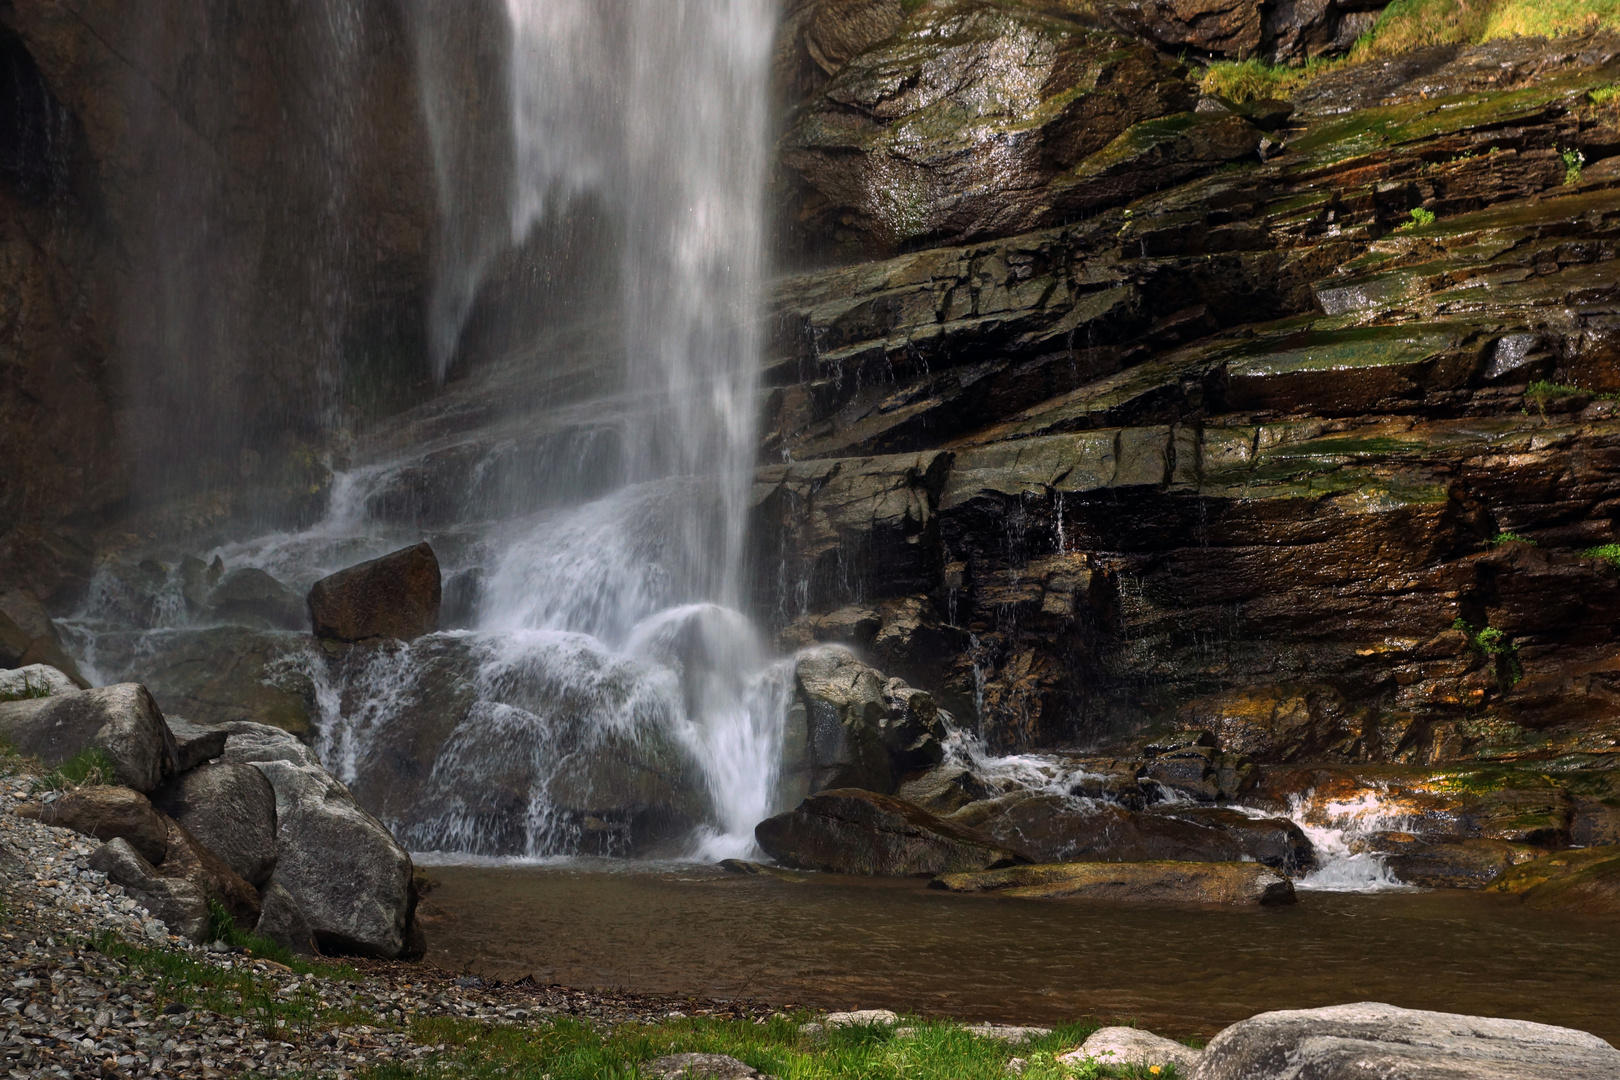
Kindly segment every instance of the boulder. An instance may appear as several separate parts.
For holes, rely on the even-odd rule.
[[[219,621],[277,629],[296,630],[304,627],[306,617],[304,601],[299,595],[265,571],[255,568],[241,568],[227,572],[206,598],[206,612]]]
[[[0,670],[0,702],[44,698],[77,691],[81,687],[65,674],[53,666],[41,663],[9,670]]]
[[[177,768],[176,744],[155,701],[145,687],[131,682],[37,699],[0,703],[0,734],[22,753],[39,757],[47,766],[55,767],[87,749],[100,749],[110,760],[120,784],[148,794]]]
[[[31,639],[4,612],[0,610],[0,668],[15,668],[21,665],[23,656],[27,653],[31,644]]]
[[[768,1080],[767,1076],[738,1059],[726,1055],[706,1053],[683,1053],[660,1057],[644,1062],[639,1067],[639,1075],[665,1080]]]
[[[277,862],[276,794],[263,772],[251,765],[217,762],[180,774],[153,794],[154,804],[186,829],[228,867],[257,889],[267,885]]]
[[[205,941],[210,925],[210,912],[207,895],[198,885],[186,879],[159,876],[152,864],[124,839],[118,838],[104,844],[89,856],[88,864],[91,869],[105,874],[112,883],[121,886],[156,918],[164,922],[172,933],[197,944]]]
[[[440,566],[431,546],[424,542],[368,562],[362,563],[317,581],[308,593],[307,608],[315,636],[351,642],[374,638],[392,638],[409,641],[437,629],[442,595]]]
[[[757,842],[773,858],[788,867],[873,876],[919,876],[990,868],[1027,860],[978,832],[931,815],[910,803],[874,792],[855,789],[837,789],[810,796],[794,810],[760,822],[755,831]]]
[[[258,892],[181,825],[170,818],[164,817],[168,832],[167,848],[164,860],[155,867],[159,877],[186,880],[199,888],[208,899],[221,905],[244,931],[253,929],[259,916]]]
[[[1180,1074],[1185,1074],[1197,1064],[1202,1052],[1177,1042],[1134,1027],[1103,1027],[1088,1037],[1079,1048],[1058,1056],[1058,1061],[1077,1068],[1091,1061],[1108,1068],[1135,1067],[1139,1069],[1174,1066]]]
[[[930,882],[930,887],[956,892],[997,892],[1008,896],[1042,898],[1081,898],[1136,902],[1259,905],[1291,904],[1297,901],[1291,882],[1275,871],[1256,863],[1220,863],[1158,861],[1134,863],[1073,863],[1021,866],[975,872],[943,874]]]
[[[1313,1080],[1358,1080],[1372,1076],[1422,1080],[1522,1080],[1528,1077],[1556,1077],[1560,1080],[1608,1080],[1620,1074],[1620,1051],[1593,1035],[1570,1029],[1522,1021],[1404,1009],[1380,1003],[1360,1003],[1316,1009],[1267,1012],[1230,1026],[1210,1041],[1190,1074],[1191,1080],[1270,1080],[1277,1077],[1309,1077]]]
[[[1483,838],[1457,838],[1432,842],[1408,834],[1382,833],[1357,843],[1355,848],[1381,855],[1390,872],[1403,883],[1426,888],[1482,888],[1514,866],[1542,855],[1540,850],[1530,846]]]
[[[170,715],[166,721],[175,741],[178,761],[177,772],[185,773],[221,755],[223,751],[228,733],[223,726],[195,724]]]
[[[901,784],[894,793],[897,797],[938,815],[948,815],[972,803],[992,797],[992,790],[968,768],[947,764],[928,771]]]
[[[896,776],[937,765],[943,758],[944,727],[933,697],[863,663],[847,646],[823,645],[802,651],[796,661],[796,691],[784,737],[784,780],[790,798],[833,788],[854,787],[886,793],[893,792]]]
[[[1197,807],[1174,806],[1154,809],[1148,816],[1161,816],[1219,830],[1238,845],[1249,856],[1294,878],[1316,868],[1317,858],[1314,846],[1301,828],[1289,819],[1277,817],[1256,818],[1239,810],[1226,807]]]
[[[285,948],[296,955],[311,956],[319,955],[313,932],[296,900],[284,887],[272,881],[260,893],[260,917],[254,931],[257,935]]]
[[[1260,47],[1264,22],[1260,0],[1144,0],[1144,2],[1120,5],[1114,16],[1121,22],[1147,37],[1173,50],[1186,49],[1238,57],[1252,56]]]
[[[1518,895],[1528,907],[1545,910],[1567,910],[1585,914],[1620,915],[1620,846],[1609,846],[1554,853],[1507,870],[1487,886],[1487,890]]]
[[[262,772],[274,790],[279,857],[271,881],[282,886],[298,903],[321,951],[395,959],[404,947],[410,907],[409,889],[412,872],[411,858],[381,823],[361,809],[346,787],[322,768],[311,751],[288,733],[263,725],[232,723],[223,760],[232,764],[250,764]]]
[[[893,35],[906,17],[902,0],[819,0],[806,28],[805,45],[812,60],[826,75],[833,75],[852,58]]]
[[[161,863],[168,852],[168,824],[144,795],[127,787],[115,786],[88,786],[64,793],[52,802],[41,804],[26,803],[16,808],[19,815],[35,818],[45,824],[65,828],[106,841],[122,838],[152,864]]]

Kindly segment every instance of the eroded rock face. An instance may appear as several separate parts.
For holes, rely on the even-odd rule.
[[[154,790],[177,766],[175,743],[151,694],[140,684],[129,683],[36,699],[0,703],[0,732],[20,751],[37,756],[49,766],[56,766],[91,747],[103,752],[112,763],[118,782],[145,794]]]
[[[405,945],[412,861],[384,826],[360,808],[346,788],[320,766],[310,751],[287,733],[261,725],[233,724],[225,755],[228,764],[250,764],[261,772],[274,789],[279,855],[272,881],[284,887],[297,903],[323,952],[395,958]]]
[[[1152,861],[1119,863],[1072,863],[1019,866],[976,872],[944,874],[930,882],[930,887],[956,892],[992,892],[1011,897],[1058,899],[1079,898],[1137,902],[1277,905],[1298,902],[1291,882],[1275,871],[1254,863]]]
[[[1371,1074],[1398,1075],[1418,1080],[1465,1075],[1480,1080],[1515,1080],[1534,1075],[1553,1075],[1578,1080],[1599,1080],[1620,1070],[1620,1052],[1592,1034],[1529,1022],[1403,1009],[1373,1002],[1318,1009],[1264,1013],[1226,1028],[1209,1043],[1191,1074],[1192,1080],[1259,1080],[1289,1073],[1327,1080],[1346,1080]]]
[[[1069,206],[1045,190],[1049,182],[1137,122],[1190,106],[1190,90],[1177,68],[1146,46],[1097,26],[974,0],[935,0],[912,13],[893,37],[849,57],[827,84],[799,109],[780,146],[780,157],[811,193],[804,206],[835,246],[880,252],[920,241],[1006,235],[1041,225]],[[873,38],[829,10],[827,23],[850,31],[842,35],[822,31],[841,54]],[[821,41],[813,20],[808,40]]]
[[[308,594],[308,611],[316,636],[349,642],[375,638],[390,638],[409,641],[437,629],[442,592],[440,568],[432,549],[426,542],[355,566],[316,582]]]
[[[1023,860],[1024,856],[999,846],[993,840],[971,829],[943,820],[893,797],[855,789],[837,789],[810,796],[794,810],[759,822],[754,833],[761,847],[781,864],[796,868],[872,876],[922,876],[1002,865]]]

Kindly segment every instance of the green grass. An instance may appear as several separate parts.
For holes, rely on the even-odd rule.
[[[90,747],[80,752],[43,776],[35,783],[33,791],[58,791],[73,787],[116,783],[116,771],[112,761],[100,748]]]
[[[283,946],[250,932],[240,930],[229,912],[216,900],[209,900],[210,920],[209,941],[221,940],[232,947],[244,949],[250,955],[256,958],[271,960],[302,974],[316,973],[328,969],[321,965],[313,964],[297,956]]]
[[[1384,11],[1372,30],[1356,45],[1351,55],[1354,60],[1379,59],[1431,46],[1479,43],[1510,37],[1553,37],[1599,29],[1620,29],[1620,0],[1395,0]]]
[[[1344,59],[1327,59],[1317,58],[1298,66],[1272,65],[1257,59],[1237,61],[1218,61],[1210,64],[1200,81],[1200,89],[1203,93],[1219,97],[1240,104],[1270,99],[1288,100],[1299,89],[1316,77],[1345,63]]]
[[[1582,555],[1587,558],[1604,560],[1620,568],[1620,544],[1611,544],[1595,546],[1584,551]]]
[[[833,1029],[822,1039],[800,1033],[799,1025],[806,1017],[779,1016],[763,1023],[705,1018],[676,1020],[654,1025],[621,1025],[608,1032],[567,1019],[545,1027],[492,1026],[458,1019],[424,1017],[411,1023],[411,1034],[418,1043],[447,1046],[445,1061],[453,1075],[478,1080],[632,1080],[641,1062],[669,1054],[693,1052],[727,1054],[781,1080],[1007,1080],[1007,1061],[1016,1056],[1026,1062],[1022,1076],[1031,1080],[1094,1080],[1105,1076],[1177,1080],[1173,1066],[1155,1072],[1140,1068],[1106,1069],[1093,1064],[1069,1066],[1055,1060],[1096,1028],[1094,1024],[1071,1024],[1039,1040],[1018,1047],[974,1036],[952,1023],[909,1022],[907,1035],[882,1027]],[[434,1075],[431,1064],[420,1071],[396,1066],[357,1074],[370,1080],[407,1080]]]
[[[1620,83],[1596,89],[1589,93],[1589,99],[1592,104],[1598,106],[1604,106],[1613,103],[1620,98]]]
[[[1508,543],[1519,543],[1534,547],[1538,546],[1536,541],[1520,534],[1510,531],[1501,531],[1491,538],[1490,542],[1493,546]]]
[[[321,1006],[318,985],[305,984],[290,994],[280,994],[274,980],[264,979],[250,971],[227,969],[190,957],[178,951],[133,945],[105,932],[88,944],[98,952],[142,973],[152,981],[159,1008],[168,1003],[250,1019],[265,1038],[280,1038],[292,1034],[307,1036],[318,1028],[337,1024],[375,1022],[372,1015],[340,1012]],[[348,968],[302,965],[300,973],[312,973],[328,978],[355,978],[355,973]]]

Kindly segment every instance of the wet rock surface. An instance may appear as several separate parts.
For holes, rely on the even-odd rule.
[[[440,566],[431,546],[423,543],[347,569],[316,582],[308,594],[308,612],[316,637],[352,642],[373,638],[389,638],[409,641],[437,629],[442,595]]]
[[[1321,1009],[1265,1013],[1226,1029],[1210,1041],[1190,1075],[1195,1080],[1256,1080],[1291,1073],[1331,1080],[1380,1073],[1423,1079],[1466,1075],[1484,1080],[1502,1080],[1540,1074],[1588,1080],[1612,1075],[1620,1065],[1620,1051],[1590,1034],[1541,1024],[1402,1009],[1374,1002]]]
[[[991,838],[966,827],[936,817],[904,801],[874,792],[851,789],[835,789],[810,796],[794,810],[766,819],[755,828],[758,844],[779,863],[794,868],[874,876],[925,876],[961,870],[977,870],[1026,860],[1022,854],[998,846]]]
[[[0,732],[18,751],[38,757],[49,766],[59,766],[89,748],[104,754],[120,782],[140,792],[151,792],[176,769],[178,758],[174,740],[155,701],[145,687],[131,682],[119,685],[0,704]]]
[[[977,872],[944,873],[930,882],[930,887],[961,893],[993,892],[1008,897],[1047,899],[1072,898],[1129,902],[1241,905],[1280,905],[1298,902],[1291,882],[1274,870],[1252,863],[1145,861],[1125,863],[1072,863],[1020,866]]]

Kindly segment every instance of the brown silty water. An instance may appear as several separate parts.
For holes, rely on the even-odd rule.
[[[816,875],[803,882],[729,874],[709,866],[580,862],[551,866],[432,866],[436,886],[424,904],[431,962],[505,980],[531,975],[540,983],[714,997],[744,997],[824,1009],[874,1007],[964,1019],[1051,1024],[1087,1017],[1128,1020],[1173,1036],[1207,1035],[1256,1012],[1370,1000],[1407,1007],[1516,1018],[1579,1028],[1620,1044],[1620,966],[1613,962],[1620,922],[1533,912],[1509,897],[1462,892],[1302,893],[1299,905],[1281,908],[1162,907],[952,895],[928,890],[920,880],[879,880]]]

